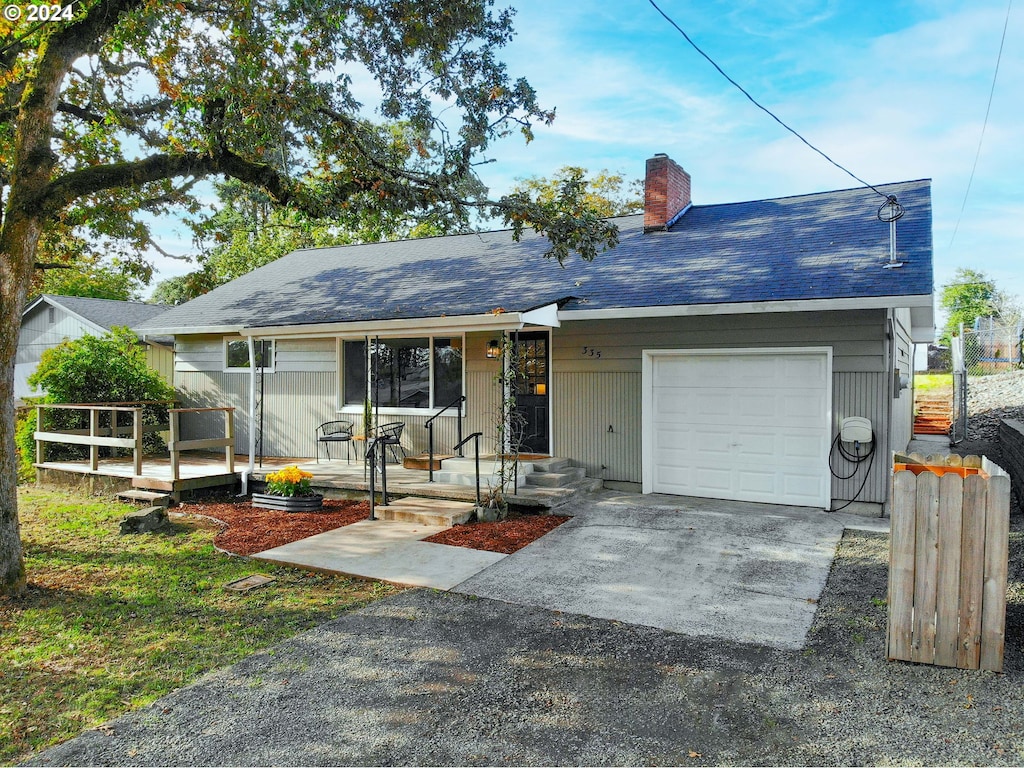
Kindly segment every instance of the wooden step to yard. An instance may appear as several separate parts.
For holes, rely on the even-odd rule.
[[[416,456],[406,456],[403,460],[403,468],[410,469],[428,471],[430,470],[430,457],[428,453],[424,453]],[[433,461],[433,467],[434,471],[438,471],[442,468],[441,463],[446,459],[454,458],[454,454],[434,454]]]
[[[475,514],[475,503],[455,501],[445,499],[417,497],[406,497],[398,499],[391,499],[389,505],[375,507],[375,515],[381,519],[417,523],[425,525],[450,527],[468,522]]]
[[[170,494],[153,491],[149,491],[137,489],[133,489],[120,492],[116,494],[116,498],[136,503],[140,503],[152,506],[159,506],[168,507],[172,505],[173,500]]]

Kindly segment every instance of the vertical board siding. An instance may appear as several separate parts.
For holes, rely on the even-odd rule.
[[[157,344],[146,344],[145,348],[146,360],[148,366],[154,370],[167,382],[173,385],[174,375],[174,353],[172,348]]]
[[[641,483],[641,374],[637,372],[590,373],[582,372],[555,372],[551,385],[552,412],[558,414],[554,426],[552,449],[557,456],[569,457],[586,469],[587,476],[612,481]]]
[[[471,366],[466,373],[466,397],[467,417],[464,426],[464,434],[468,435],[474,432],[482,432],[481,445],[481,452],[492,453],[497,451],[497,440],[496,419],[500,404],[500,390],[495,378],[497,374],[497,364],[490,366]]]
[[[857,492],[865,481],[866,461],[850,479],[844,480],[832,476],[832,499],[847,501],[855,499],[860,502],[885,503],[888,493],[889,468],[887,458],[890,454],[885,426],[886,420],[886,372],[862,373],[836,372],[833,378],[833,437],[838,433],[843,419],[853,416],[865,417],[871,421],[875,435],[874,456],[866,483],[861,494],[857,497]],[[837,474],[849,476],[854,466],[840,457],[836,448],[831,455],[831,463]]]

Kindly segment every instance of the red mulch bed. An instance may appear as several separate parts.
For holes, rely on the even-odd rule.
[[[512,514],[504,521],[488,523],[477,522],[456,526],[424,539],[429,542],[509,554],[516,552],[544,535],[568,520],[570,518],[550,515],[523,515]]]
[[[212,517],[227,525],[215,538],[214,542],[217,547],[234,554],[249,555],[344,526],[369,518],[369,502],[349,500],[325,500],[321,512],[285,512],[252,507],[251,502],[203,503],[185,503],[172,509],[176,512]]]
[[[367,519],[369,515],[369,503],[364,501],[326,499],[323,503],[323,510],[315,512],[285,512],[252,507],[250,502],[212,502],[184,503],[174,508],[174,512],[214,518],[226,526],[215,538],[214,543],[219,548],[237,555],[249,555]],[[509,554],[526,546],[566,521],[566,517],[512,514],[507,520],[493,523],[472,523],[453,527],[424,540],[430,542]]]

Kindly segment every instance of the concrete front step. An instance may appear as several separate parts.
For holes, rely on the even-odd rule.
[[[389,506],[379,506],[375,508],[375,515],[381,519],[416,523],[424,525],[450,527],[468,522],[475,514],[475,503],[434,498],[412,497],[390,500]]]
[[[474,472],[452,472],[445,469],[434,473],[435,482],[440,483],[459,485],[469,487],[475,487],[476,481],[476,476]],[[496,474],[485,474],[481,471],[480,480],[480,487],[485,493],[488,488],[494,488],[500,486],[500,476]],[[528,484],[527,476],[520,474],[516,487],[521,488]],[[510,478],[509,487],[513,484]]]
[[[552,457],[547,459],[531,460],[530,459],[534,472],[559,472],[571,466],[571,462],[567,459],[563,458]]]
[[[528,493],[531,499],[551,510],[578,499],[582,495],[597,492],[603,487],[603,480],[594,478],[585,478],[568,486],[554,487],[545,487],[530,485],[522,492],[524,495]]]
[[[528,484],[547,488],[564,487],[583,480],[586,478],[586,470],[581,467],[566,467],[559,470],[561,471],[548,471],[536,472],[528,476],[527,481]]]
[[[470,457],[455,457],[444,459],[440,470],[469,475],[474,475],[476,468],[475,458]],[[488,475],[497,475],[500,471],[500,462],[492,456],[482,456],[479,462],[481,477]],[[532,461],[519,461],[519,472],[520,478],[528,475],[534,471],[534,465]]]

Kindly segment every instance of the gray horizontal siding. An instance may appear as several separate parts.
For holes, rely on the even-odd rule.
[[[337,372],[336,342],[332,339],[275,340],[275,373],[306,372]],[[176,355],[175,370],[183,372],[223,372],[225,365],[223,336],[194,336],[179,338],[175,345]],[[232,375],[247,376],[244,371]]]
[[[19,342],[16,354],[16,364],[21,364],[39,362],[43,350],[56,346],[66,339],[73,340],[88,334],[93,336],[102,335],[103,331],[98,331],[94,326],[88,325],[61,309],[54,307],[54,323],[49,321],[50,306],[43,301],[28,317],[24,318],[19,334]]]
[[[844,312],[779,313],[569,322],[554,331],[552,350],[555,370],[562,372],[573,371],[641,371],[643,349],[683,349],[782,346],[832,346],[834,371],[881,371],[885,364],[885,313],[882,309]]]

